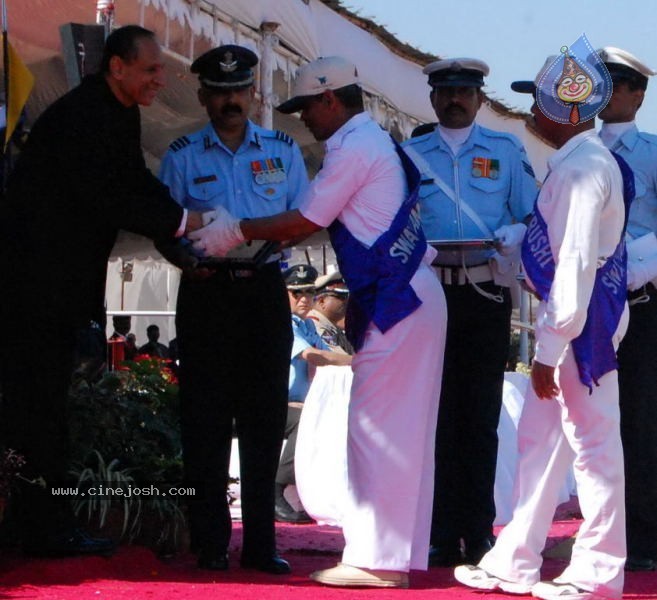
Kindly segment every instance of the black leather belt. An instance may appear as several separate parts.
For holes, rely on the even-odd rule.
[[[213,278],[234,281],[246,281],[256,279],[262,274],[274,271],[280,271],[280,266],[278,261],[274,261],[258,267],[244,266],[238,263],[232,264],[213,265],[212,270],[214,271]]]
[[[481,283],[493,280],[493,273],[488,263],[484,263],[476,265],[469,265],[464,269],[459,266],[443,266],[434,263],[433,267],[438,277],[443,285],[465,285],[471,283]]]

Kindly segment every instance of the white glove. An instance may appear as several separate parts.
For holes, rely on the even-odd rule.
[[[640,288],[657,277],[657,255],[640,260],[629,260],[627,266],[627,286],[630,291],[634,291]]]
[[[209,223],[202,228],[189,233],[187,237],[192,240],[194,249],[201,252],[205,256],[213,256],[224,257],[228,252],[242,243],[245,239],[240,227],[240,220],[232,216],[225,208],[218,206],[213,213],[204,213],[204,222]]]
[[[522,223],[515,223],[517,224],[503,225],[494,232],[497,240],[496,245],[497,252],[502,256],[509,256],[518,251],[519,247],[523,240],[527,227]]]

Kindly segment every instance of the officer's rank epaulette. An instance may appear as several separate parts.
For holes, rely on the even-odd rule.
[[[657,145],[657,135],[644,132],[640,131],[639,133],[638,131],[638,136],[643,140],[651,144],[652,145]]]
[[[275,138],[286,143],[291,146],[294,144],[294,141],[290,136],[283,132],[279,130],[275,130],[274,132],[275,134]]]
[[[181,136],[175,140],[169,145],[169,149],[176,152],[189,145],[191,142],[187,136]]]

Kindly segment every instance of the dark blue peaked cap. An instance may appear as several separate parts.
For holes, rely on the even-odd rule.
[[[252,68],[259,62],[256,54],[247,48],[236,45],[224,45],[206,52],[196,59],[191,66],[191,72],[198,74],[201,83],[204,87],[222,89],[244,87],[252,85],[254,81],[254,73]]]

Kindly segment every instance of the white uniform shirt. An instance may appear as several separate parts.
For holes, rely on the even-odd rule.
[[[474,127],[474,121],[469,127],[455,129],[444,127],[439,123],[436,128],[443,140],[449,147],[453,155],[456,156],[459,154],[460,150],[467,141]]]
[[[546,223],[551,250],[556,263],[554,280],[546,306],[537,319],[535,360],[550,366],[556,366],[565,348],[583,330],[597,270],[614,251],[620,239],[624,221],[624,211],[622,176],[615,160],[592,129],[572,138],[548,160],[549,171],[538,198],[537,205]]]
[[[388,229],[408,191],[400,159],[396,152],[392,139],[365,111],[354,116],[335,132],[325,143],[326,153],[322,167],[301,200],[299,210],[305,218],[323,227],[328,227],[336,218],[345,225],[352,235],[368,248]]]

